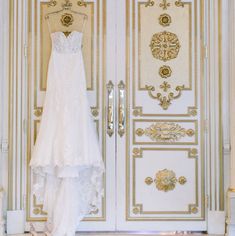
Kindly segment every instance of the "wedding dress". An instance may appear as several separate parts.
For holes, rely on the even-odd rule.
[[[43,210],[47,212],[48,220],[51,224],[51,234],[54,236],[69,236],[75,235],[76,228],[79,222],[91,211],[97,209],[101,201],[103,193],[102,178],[105,170],[101,152],[99,147],[98,138],[94,122],[90,113],[90,108],[86,91],[86,83],[84,65],[81,48],[83,32],[73,31],[67,36],[62,32],[58,31],[51,33],[52,47],[48,70],[47,87],[40,126],[36,141],[34,146],[30,163],[33,173],[33,192],[39,201],[43,202]]]

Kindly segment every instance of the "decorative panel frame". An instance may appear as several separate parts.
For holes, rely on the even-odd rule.
[[[60,0],[56,1],[36,0],[27,0],[28,14],[28,90],[28,115],[27,152],[27,198],[26,217],[27,221],[42,222],[46,220],[46,213],[41,210],[43,206],[36,197],[31,195],[32,174],[29,165],[31,155],[31,151],[35,142],[39,126],[40,126],[40,120],[43,110],[42,106],[46,89],[47,65],[49,59],[51,47],[49,32],[44,18],[47,13],[61,9],[61,5],[64,1]],[[106,161],[106,151],[105,144],[106,140],[105,129],[104,108],[104,98],[99,94],[104,90],[105,78],[104,64],[105,62],[105,26],[106,22],[105,13],[105,0],[83,1],[72,0],[70,1],[77,10],[88,15],[87,27],[84,32],[83,41],[83,52],[87,83],[87,89],[89,100],[91,107],[91,114],[93,115],[102,148],[103,160]],[[101,211],[93,212],[91,216],[87,216],[83,221],[106,221],[106,176],[104,173],[103,181],[105,190],[102,202]]]
[[[204,131],[204,111],[205,107],[204,94],[204,50],[204,10],[205,0],[200,0],[178,1],[172,0],[162,1],[145,1],[133,0],[127,2],[126,15],[126,62],[127,60],[126,73],[127,105],[130,109],[126,110],[126,144],[125,142],[126,155],[126,222],[143,221],[196,221],[200,222],[204,225],[206,215],[205,210],[206,199],[204,178],[205,174]],[[144,32],[152,27],[139,28],[141,24],[140,9],[150,14],[155,14],[156,26],[160,20],[157,16],[164,14],[170,14],[167,9],[161,9],[160,5],[168,4],[169,10],[171,6],[173,14],[180,16],[182,10],[188,12],[188,46],[189,50],[184,49],[188,59],[186,76],[182,70],[178,71],[179,75],[185,76],[185,85],[182,90],[177,90],[182,92],[178,98],[172,101],[172,103],[166,110],[158,104],[158,99],[148,95],[150,91],[140,82],[144,75],[140,73],[140,65],[144,60],[147,64],[151,59],[151,51],[149,47],[151,39]],[[140,203],[133,202],[133,197],[136,193],[135,185],[140,184],[135,178],[137,158],[142,156],[142,150],[154,150],[158,150],[163,149],[167,151],[193,150],[197,150],[198,157],[195,163],[196,182],[199,183],[194,186],[197,197],[196,201],[189,204],[188,210],[182,210],[182,214],[178,212],[149,211],[145,212],[145,206]],[[143,130],[137,128],[149,127],[151,123],[158,123],[174,123],[178,126],[185,124],[194,124],[195,130],[195,139],[190,141],[178,141],[172,142],[160,141],[140,141],[136,132],[143,133]],[[149,44],[145,46],[145,53],[149,54],[147,61],[147,57],[142,60],[142,51],[140,54],[140,34],[149,39]],[[159,59],[153,58],[156,68],[160,69],[160,67],[164,65],[168,66],[172,64],[170,61],[159,62]],[[189,213],[192,206],[197,208],[197,214]],[[146,25],[154,17],[146,17],[145,21]],[[165,32],[167,27],[161,26],[159,32]],[[176,25],[169,30],[175,34]],[[146,67],[144,76],[148,76],[148,67]],[[161,81],[168,81],[168,78],[161,78]],[[174,16],[174,22],[178,18]],[[178,60],[177,57],[171,60]],[[150,113],[148,110],[155,111]],[[175,84],[176,88],[179,85]],[[180,42],[182,41],[179,36]],[[149,66],[151,72],[151,66]],[[153,89],[152,91],[157,92]]]

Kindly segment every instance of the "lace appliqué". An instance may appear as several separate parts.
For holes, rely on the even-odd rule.
[[[67,36],[65,36],[63,32],[57,31],[59,32],[55,32],[51,33],[52,41],[52,50],[57,52],[60,53],[76,53],[80,51],[81,50],[82,40],[82,33],[78,31],[73,31]]]

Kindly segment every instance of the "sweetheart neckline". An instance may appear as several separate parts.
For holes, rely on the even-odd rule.
[[[72,34],[76,32],[77,33],[81,34],[82,36],[83,32],[75,30],[71,31],[71,33],[67,36],[62,32],[64,31],[56,31],[51,33],[50,35],[56,34],[57,33],[61,33],[66,39],[70,37]]]

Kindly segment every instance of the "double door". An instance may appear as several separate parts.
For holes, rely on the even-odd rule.
[[[118,0],[101,0],[83,1],[71,0],[73,10],[87,13],[88,19],[83,40],[83,53],[86,70],[87,88],[92,114],[95,121],[106,168],[106,172],[103,178],[105,193],[98,211],[92,212],[82,222],[78,229],[88,231],[112,231],[116,230],[141,231],[162,231],[177,230],[200,231],[206,230],[205,159],[206,161],[204,126],[204,84],[206,79],[204,69],[204,0],[177,1],[173,0]],[[48,12],[60,10],[62,1],[27,0],[26,5],[28,10],[27,22],[28,78],[28,131],[27,135],[28,161],[36,138],[43,110],[42,106],[46,88],[47,67],[50,53],[50,38],[44,17]],[[42,205],[36,197],[30,194],[33,176],[28,165],[27,184],[27,216],[26,229],[32,221],[39,229],[47,217],[42,209]]]

